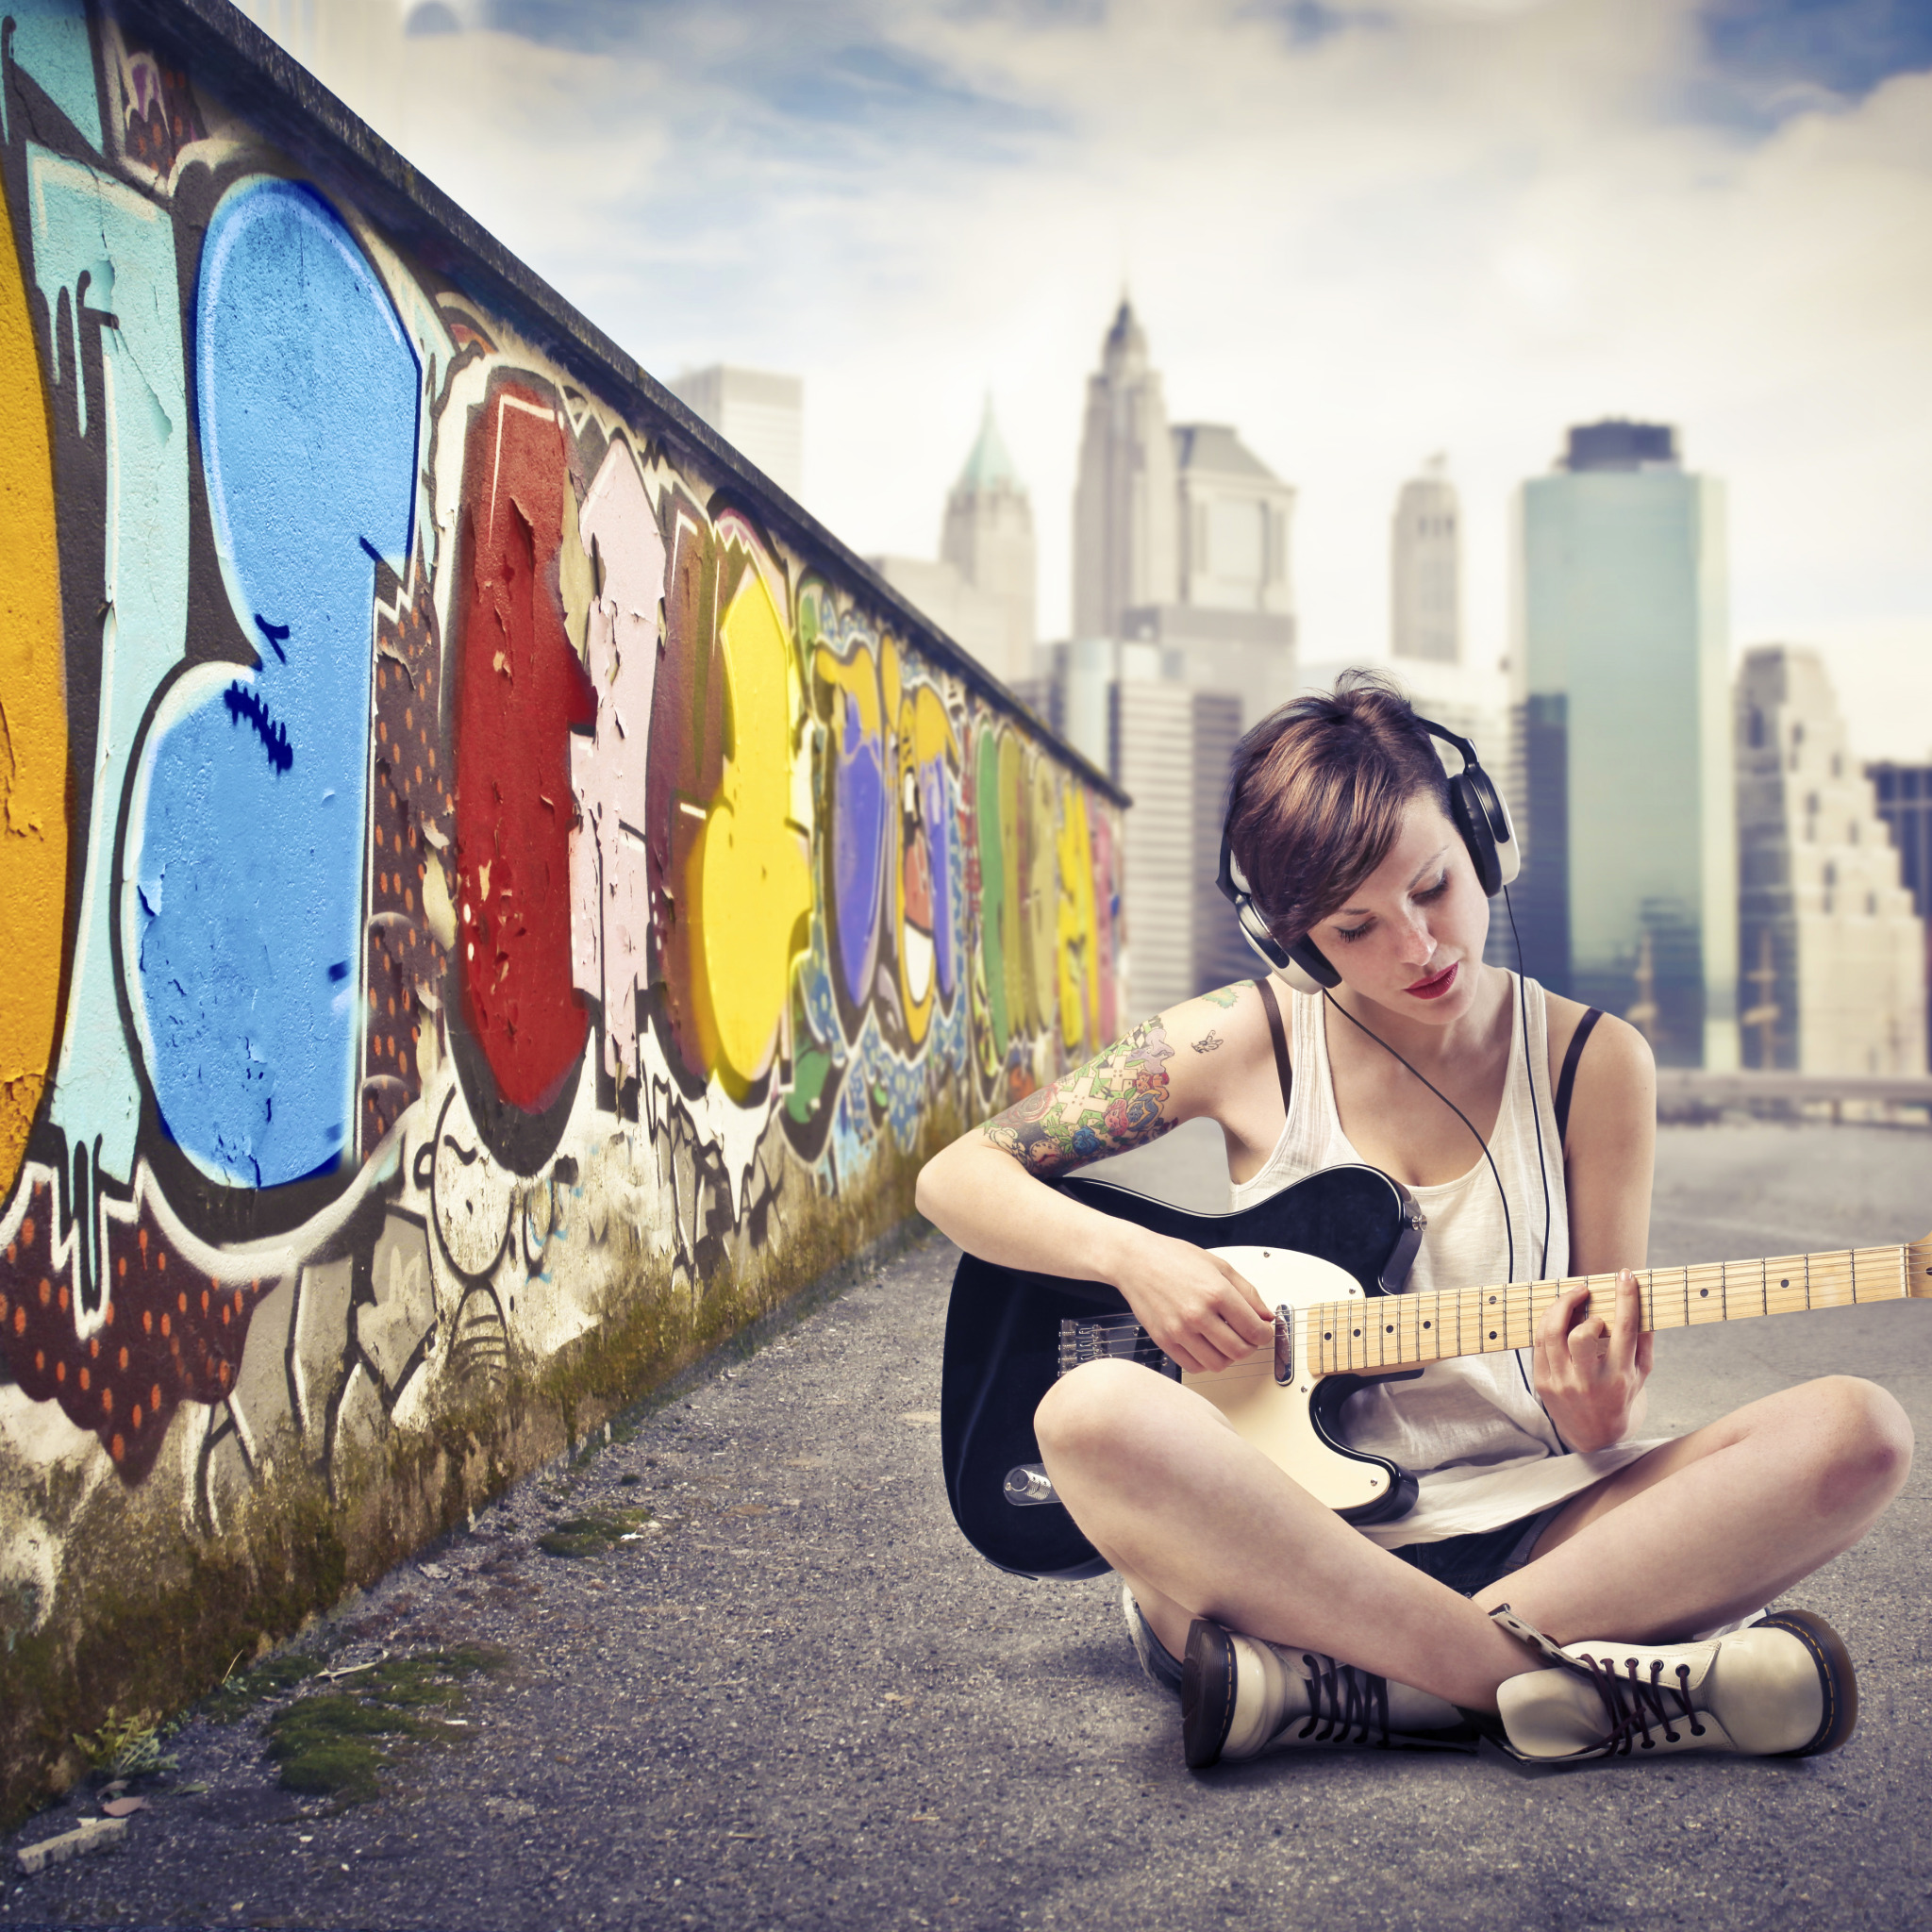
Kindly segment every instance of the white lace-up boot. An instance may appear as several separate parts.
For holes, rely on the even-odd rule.
[[[1481,1735],[1461,1711],[1443,1700],[1318,1654],[1257,1640],[1199,1618],[1191,1626],[1181,1679],[1185,1762],[1197,1771],[1223,1759],[1244,1759],[1281,1747],[1362,1745],[1378,1748],[1477,1750]]]
[[[1503,1606],[1491,1613],[1500,1625],[1547,1657],[1550,1665],[1506,1680],[1498,1690],[1499,1711],[1508,1748],[1520,1758],[1549,1761],[1712,1750],[1757,1756],[1808,1756],[1835,1750],[1850,1739],[1858,1715],[1856,1676],[1843,1642],[1823,1619],[1802,1609],[1774,1613],[1735,1635],[1696,1643],[1645,1644],[1592,1640],[1559,1647]]]

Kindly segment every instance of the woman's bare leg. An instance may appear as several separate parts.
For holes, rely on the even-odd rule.
[[[1129,1363],[1100,1362],[1062,1378],[1041,1404],[1037,1422],[1043,1459],[1077,1523],[1130,1586],[1158,1638],[1177,1654],[1197,1614],[1274,1642],[1312,1648],[1470,1708],[1493,1708],[1496,1686],[1533,1665],[1526,1650],[1488,1621],[1487,1608],[1503,1601],[1561,1642],[1600,1636],[1640,1640],[1681,1636],[1750,1611],[1857,1541],[1902,1484],[1910,1462],[1910,1427],[1895,1401],[1871,1384],[1832,1377],[1770,1397],[1660,1450],[1578,1497],[1544,1534],[1533,1561],[1472,1602],[1367,1541],[1238,1437],[1206,1399]]]
[[[1781,1391],[1657,1450],[1575,1498],[1541,1537],[1532,1562],[1477,1595],[1484,1608],[1503,1602],[1561,1643],[1600,1637],[1641,1641],[1674,1641],[1756,1610],[1859,1541],[1907,1479],[1913,1449],[1910,1424],[1896,1400],[1874,1383],[1834,1375]]]
[[[1191,1617],[1204,1616],[1263,1640],[1321,1651],[1468,1707],[1493,1707],[1496,1685],[1529,1667],[1527,1651],[1467,1599],[1368,1541],[1241,1439],[1206,1398],[1128,1362],[1087,1364],[1055,1384],[1035,1422],[1046,1468],[1078,1524],[1131,1588],[1160,1641],[1178,1655]]]

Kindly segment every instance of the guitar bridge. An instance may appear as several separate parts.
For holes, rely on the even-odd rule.
[[[1136,1361],[1174,1379],[1180,1380],[1180,1367],[1154,1343],[1132,1315],[1119,1315],[1084,1320],[1068,1318],[1059,1323],[1058,1373],[1062,1375],[1085,1362],[1103,1359],[1124,1359]]]

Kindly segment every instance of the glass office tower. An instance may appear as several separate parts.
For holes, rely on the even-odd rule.
[[[1521,910],[1526,969],[1553,989],[1629,1018],[1648,1035],[1660,1064],[1736,1068],[1739,1056],[1736,998],[1738,900],[1723,483],[1683,471],[1672,426],[1608,421],[1570,430],[1566,457],[1554,474],[1524,483],[1519,495],[1520,740],[1524,769],[1525,866]]]

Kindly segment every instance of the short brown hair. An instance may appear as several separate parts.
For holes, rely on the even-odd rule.
[[[1257,909],[1279,940],[1293,944],[1341,905],[1383,863],[1397,838],[1402,811],[1413,795],[1426,791],[1449,817],[1448,778],[1428,734],[1401,689],[1377,673],[1357,670],[1343,673],[1331,693],[1305,695],[1282,707],[1245,735],[1232,758],[1227,825],[1231,847]]]

